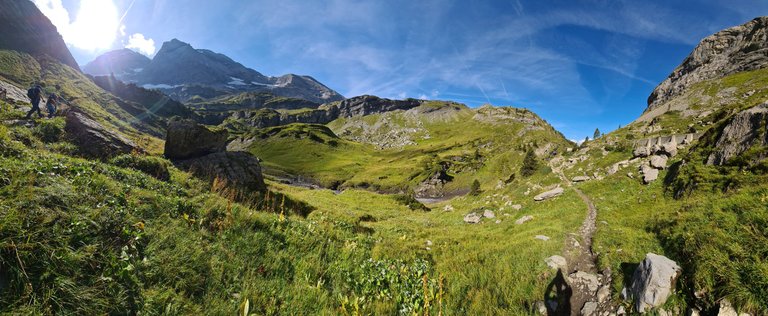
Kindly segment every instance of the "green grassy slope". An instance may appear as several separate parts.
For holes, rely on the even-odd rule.
[[[592,181],[580,185],[585,193],[590,195],[598,208],[598,229],[594,241],[600,265],[620,272],[614,280],[614,293],[618,293],[638,262],[649,252],[661,253],[680,263],[683,270],[676,297],[670,304],[716,310],[719,300],[726,298],[745,311],[757,314],[768,313],[768,256],[768,233],[765,229],[768,218],[766,199],[768,184],[766,162],[750,166],[736,162],[727,166],[704,166],[705,161],[719,132],[733,114],[761,103],[768,97],[768,70],[757,70],[697,84],[671,102],[693,104],[704,116],[686,116],[678,110],[658,117],[651,125],[658,126],[654,132],[648,132],[649,122],[636,122],[589,143],[581,153],[574,153],[572,157],[585,155],[590,158],[564,171],[569,176],[597,173],[603,175],[612,163],[631,158],[632,142],[639,138],[685,132],[689,127],[704,135],[696,144],[683,149],[669,163],[670,168],[661,172],[658,180],[647,186],[640,183],[637,165],[632,165],[600,181]],[[628,177],[627,172],[635,174],[634,180]],[[602,149],[609,149],[604,157]]]
[[[349,189],[338,196],[327,190],[304,190],[271,182],[271,189],[312,205],[315,209],[306,219],[276,205],[260,207],[241,205],[209,193],[210,188],[157,157],[122,157],[106,164],[68,156],[70,146],[61,135],[62,119],[41,122],[58,126],[50,131],[0,125],[0,314],[140,314],[153,315],[232,314],[247,305],[251,313],[268,315],[321,314],[420,314],[428,309],[433,314],[529,314],[534,303],[542,298],[552,274],[542,259],[560,252],[565,235],[576,230],[586,210],[573,191],[549,202],[535,203],[524,192],[535,186],[547,186],[557,181],[552,174],[543,171],[526,180],[519,180],[502,189],[485,189],[479,196],[453,200],[453,211],[413,211],[393,196]],[[477,225],[466,225],[461,219],[468,211],[493,209],[501,223],[488,219]],[[309,126],[326,141],[345,143],[323,126]],[[523,215],[533,215],[536,219],[521,226],[512,222]],[[508,200],[524,205],[521,212],[507,207]],[[302,135],[299,126],[289,126],[287,132]],[[533,239],[538,234],[553,237],[548,242]],[[119,166],[139,167],[141,171]]]
[[[313,178],[325,186],[360,187],[389,192],[408,191],[430,176],[440,162],[450,162],[449,174],[455,179],[447,184],[446,191],[466,191],[474,179],[479,179],[484,187],[492,187],[518,170],[527,147],[542,148],[540,155],[543,159],[553,150],[558,148],[562,151],[571,144],[550,126],[530,112],[521,109],[503,108],[486,108],[475,110],[449,103],[434,102],[407,112],[398,111],[351,118],[343,118],[327,124],[334,134],[317,132],[318,126],[296,124],[247,133],[244,138],[254,140],[249,151],[263,160],[265,165],[281,172]],[[382,142],[394,143],[396,146],[382,147]],[[289,131],[305,131],[304,137]]]
[[[80,72],[47,57],[42,57],[38,60],[26,54],[13,51],[0,50],[0,78],[25,89],[35,82],[39,82],[43,84],[46,93],[55,92],[60,94],[108,128],[119,131],[153,152],[159,152],[162,148],[162,141],[158,138],[164,135],[164,120],[147,111],[144,105],[119,99],[100,88]],[[61,87],[57,91],[56,86]]]

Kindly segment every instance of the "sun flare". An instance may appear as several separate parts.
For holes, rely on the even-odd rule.
[[[111,48],[116,39],[119,26],[119,17],[117,9],[112,0],[81,0],[75,18],[71,19],[67,11],[60,0],[36,0],[35,2],[44,14],[49,17],[62,35],[67,43],[73,46],[81,49],[94,51],[107,49]]]

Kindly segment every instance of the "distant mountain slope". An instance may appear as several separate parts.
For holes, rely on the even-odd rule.
[[[84,70],[90,74],[101,75],[105,69],[115,69],[115,76],[124,81],[134,82],[147,88],[158,89],[179,100],[185,102],[194,98],[213,98],[250,91],[267,92],[280,96],[302,99],[318,103],[323,103],[343,100],[344,97],[311,77],[290,74],[279,77],[268,77],[233,60],[225,55],[203,49],[196,49],[187,43],[174,39],[164,43],[153,59],[144,66],[132,54],[121,51],[109,52],[99,57]]]
[[[79,67],[56,28],[44,14],[29,0],[0,0],[0,49],[12,50],[27,53],[34,56],[47,55],[79,71]]]
[[[454,102],[410,100],[388,100],[365,95],[336,103],[323,105],[320,109],[296,112],[259,110],[253,112],[254,117],[233,117],[224,123],[240,136],[229,145],[232,150],[247,150],[263,159],[267,172],[278,177],[300,176],[327,187],[342,188],[358,187],[387,192],[411,192],[419,197],[431,198],[465,193],[476,178],[485,187],[505,186],[504,182],[515,178],[526,152],[532,149],[540,159],[549,159],[554,153],[563,152],[574,145],[545,121],[528,110],[505,107],[484,106],[475,110]],[[304,123],[324,123],[333,120],[325,126]],[[272,121],[281,123],[271,125]]]
[[[133,77],[151,62],[151,59],[139,53],[129,49],[122,49],[109,52],[99,56],[94,60],[90,62],[83,67],[83,71],[88,74],[96,76],[102,76],[114,74],[123,78],[128,79]]]

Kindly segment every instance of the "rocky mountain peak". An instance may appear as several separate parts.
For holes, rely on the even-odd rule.
[[[768,17],[759,17],[747,23],[724,30],[705,38],[683,62],[652,93],[648,99],[648,105],[647,112],[659,107],[667,101],[684,92],[687,88],[696,83],[708,80],[721,78],[736,73],[764,68],[768,66]]]
[[[88,74],[96,76],[101,75],[108,75],[112,74],[119,75],[123,74],[130,75],[140,71],[151,62],[150,58],[132,50],[125,48],[124,49],[116,50],[105,53],[87,64],[83,67],[83,71]]]
[[[79,66],[69,51],[57,29],[50,21],[30,0],[0,0],[0,45],[0,49],[14,50],[27,53],[31,55],[47,55],[79,71]]]

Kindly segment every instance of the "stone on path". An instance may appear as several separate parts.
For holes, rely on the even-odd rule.
[[[547,266],[553,269],[559,269],[565,271],[567,270],[567,260],[563,257],[558,255],[554,255],[545,259],[545,264],[546,262]]]

